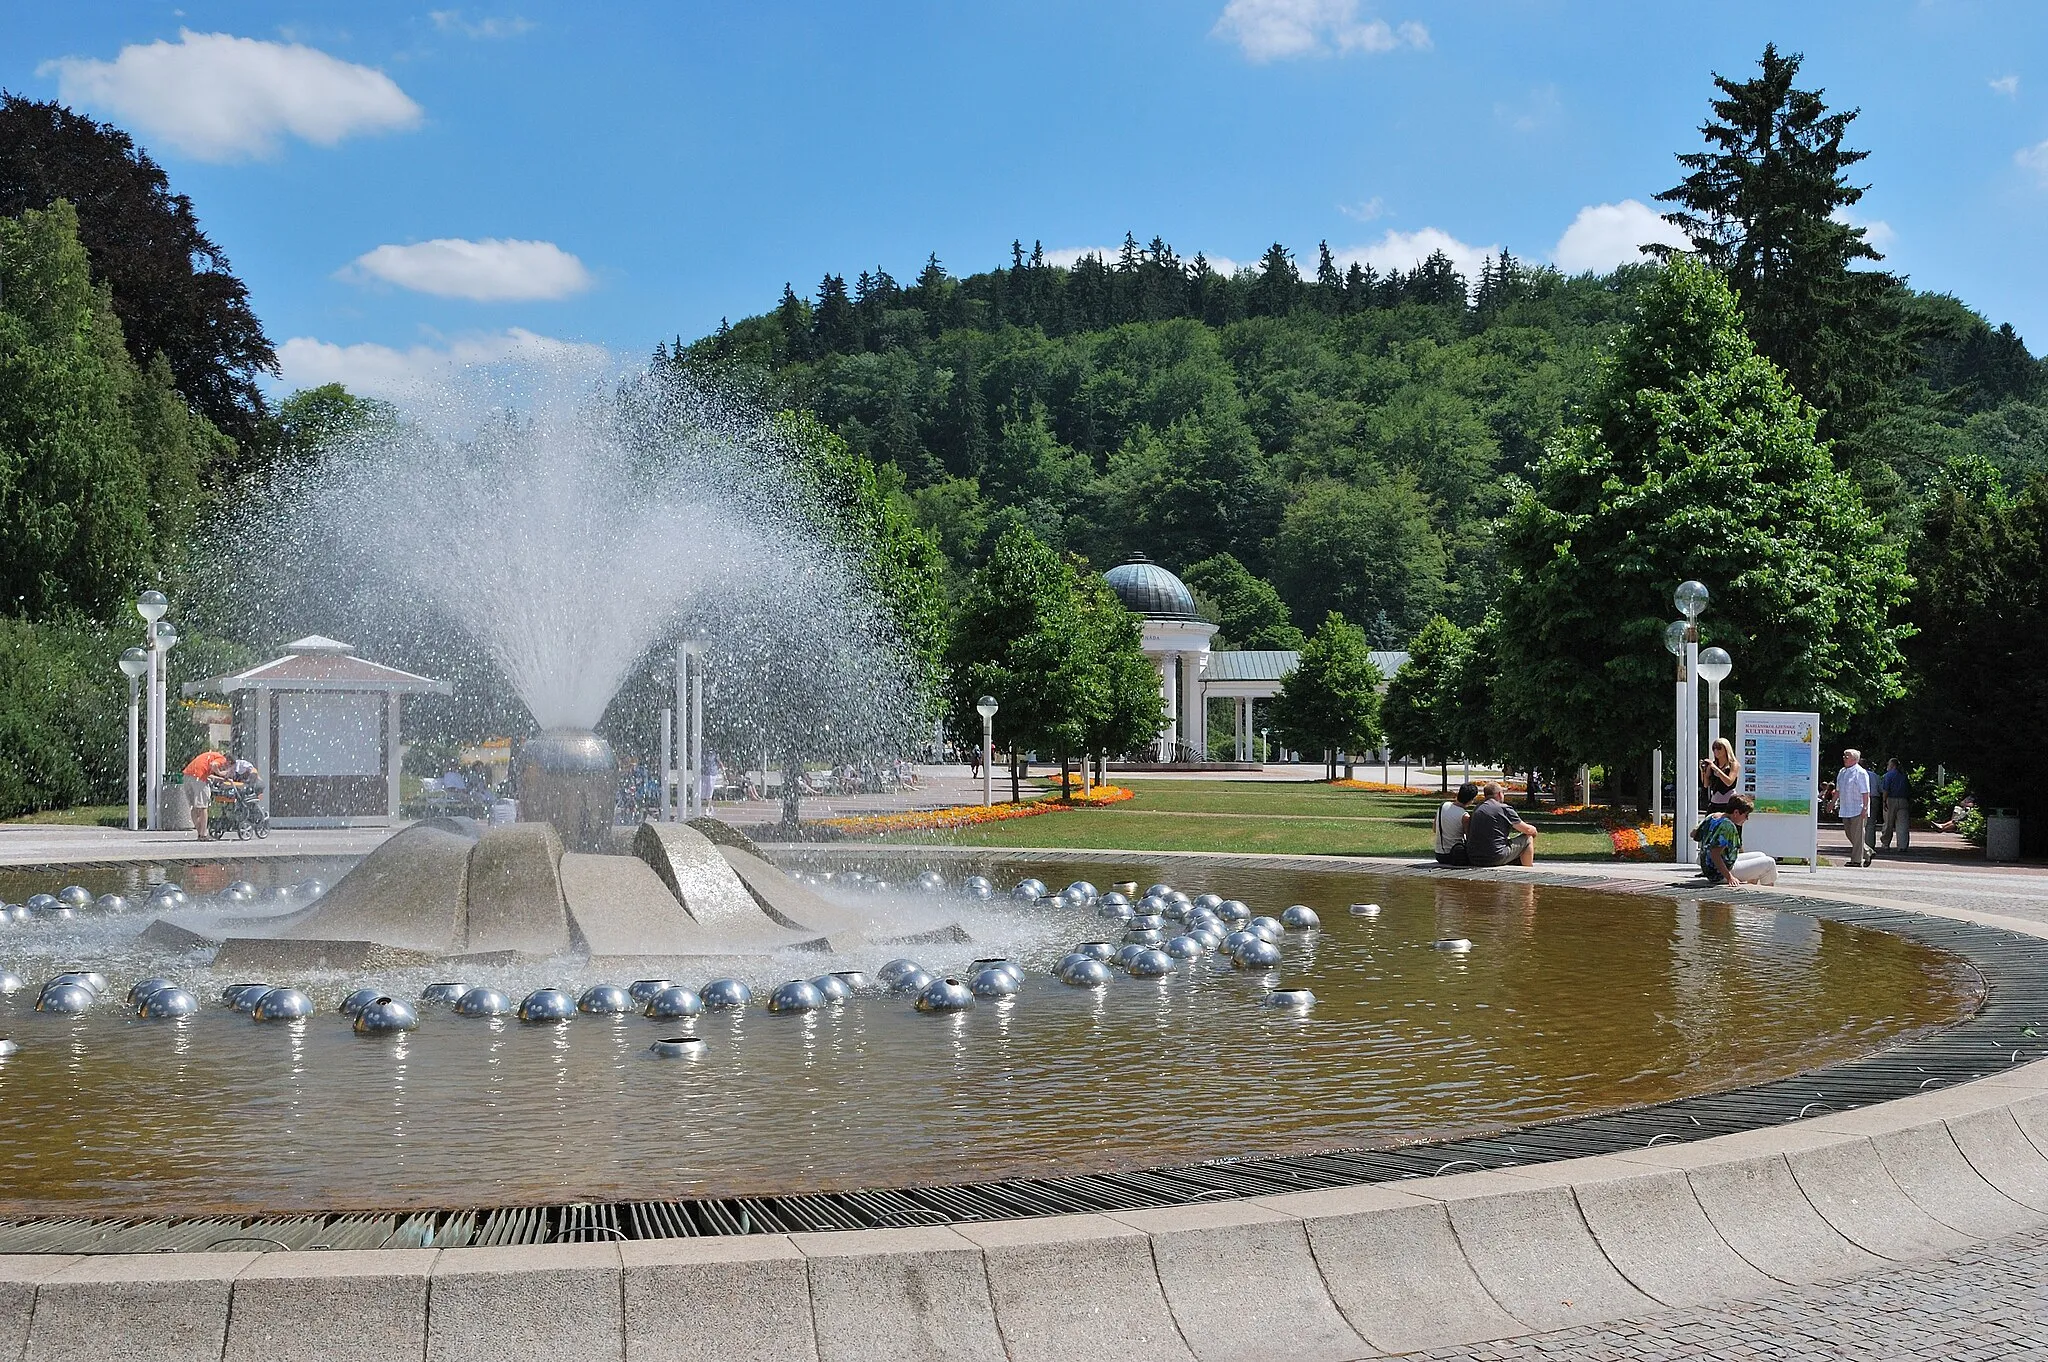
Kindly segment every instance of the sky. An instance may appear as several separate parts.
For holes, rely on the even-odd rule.
[[[1663,232],[1652,199],[1680,177],[1673,154],[1697,148],[1714,72],[1745,79],[1767,40],[1806,56],[1801,83],[1860,113],[1850,132],[1870,191],[1853,215],[1915,286],[1950,293],[2048,348],[2048,6],[2026,0],[1865,0],[1861,3],[1568,3],[1564,0],[1116,0],[949,3],[581,3],[505,0],[460,9],[389,3],[18,1],[0,8],[0,85],[122,125],[160,162],[242,278],[282,360],[278,390],[336,380],[386,396],[447,365],[596,346],[628,357],[772,307],[785,281],[809,295],[822,275],[880,267],[908,281],[932,252],[957,274],[1006,264],[1013,239],[1066,260],[1134,234],[1224,262],[1252,262],[1276,239],[1312,267],[1318,243],[1386,268],[1442,248],[1461,261],[1498,247],[1570,270],[1608,268]]]

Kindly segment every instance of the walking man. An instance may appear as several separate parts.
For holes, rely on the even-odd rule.
[[[1836,785],[1838,808],[1848,840],[1850,867],[1866,866],[1870,863],[1866,834],[1872,787],[1869,773],[1860,763],[1860,752],[1848,748],[1843,755],[1843,765],[1838,774]]]
[[[1883,796],[1883,818],[1882,844],[1885,850],[1891,850],[1895,833],[1898,850],[1903,853],[1909,850],[1910,838],[1910,794],[1908,780],[1897,757],[1888,759],[1887,767],[1880,780],[1880,785]]]

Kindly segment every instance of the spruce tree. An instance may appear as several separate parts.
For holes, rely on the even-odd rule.
[[[1324,754],[1327,774],[1334,779],[1339,752],[1355,756],[1381,743],[1379,687],[1383,678],[1372,662],[1364,633],[1332,611],[1302,649],[1296,670],[1290,674],[1271,703],[1270,722],[1289,748]]]

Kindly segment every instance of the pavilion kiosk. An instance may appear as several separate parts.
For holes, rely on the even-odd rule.
[[[291,643],[283,656],[236,673],[184,685],[185,695],[223,695],[233,708],[235,751],[258,765],[267,786],[261,800],[274,825],[282,827],[389,825],[398,821],[401,785],[401,708],[405,695],[452,694],[452,685],[363,659],[348,644],[314,634]]]

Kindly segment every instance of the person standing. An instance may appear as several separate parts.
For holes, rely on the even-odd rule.
[[[225,754],[211,749],[201,752],[185,765],[180,790],[188,805],[197,840],[203,842],[208,840],[209,807],[211,802],[211,780],[230,771],[235,763]]]
[[[1742,769],[1730,741],[1725,738],[1715,738],[1710,759],[1701,762],[1701,782],[1707,797],[1706,803],[1709,812],[1724,813],[1740,782]]]
[[[1897,849],[1902,853],[1908,851],[1910,846],[1910,789],[1908,779],[1897,757],[1889,758],[1886,769],[1879,782],[1883,798],[1883,820],[1882,843],[1884,849],[1891,850],[1896,833]]]
[[[1869,806],[1872,790],[1869,772],[1860,763],[1860,753],[1854,749],[1846,749],[1843,755],[1843,765],[1837,776],[1836,789],[1838,808],[1848,840],[1851,867],[1867,866],[1870,862],[1866,840]]]

